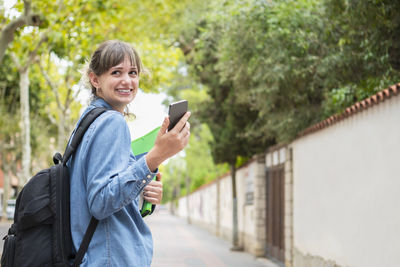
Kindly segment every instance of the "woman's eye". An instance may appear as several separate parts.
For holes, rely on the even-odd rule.
[[[132,70],[132,72],[131,70],[129,74],[132,75],[137,75],[137,71],[136,70]]]
[[[112,75],[116,75],[120,74],[120,71],[119,70],[115,70],[111,72]]]

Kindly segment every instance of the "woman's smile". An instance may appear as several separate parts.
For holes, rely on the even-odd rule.
[[[137,66],[133,66],[128,57],[125,57],[124,61],[117,65],[110,68],[110,70],[99,76],[93,77],[92,82],[96,85],[97,91],[98,96],[102,98],[112,106],[116,110],[123,113],[126,106],[133,100],[136,95],[139,85],[139,77],[137,69]]]

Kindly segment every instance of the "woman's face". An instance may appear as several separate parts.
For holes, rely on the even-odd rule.
[[[139,78],[138,71],[136,66],[132,66],[130,61],[128,57],[125,57],[124,61],[117,65],[112,67],[106,72],[99,76],[97,76],[93,73],[90,73],[90,79],[93,85],[93,86],[97,88],[97,96],[102,98],[108,103],[116,110],[123,113],[126,106],[133,100],[136,95],[138,89],[139,83]]]

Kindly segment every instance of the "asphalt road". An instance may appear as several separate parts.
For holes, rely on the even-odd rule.
[[[211,234],[205,230],[189,224],[184,220],[171,215],[167,210],[160,208],[153,215],[149,216],[146,220],[152,231],[154,243],[154,253],[152,267],[224,267],[279,267],[266,259],[258,259],[248,253],[230,251],[231,244]]]
[[[275,263],[263,258],[256,258],[251,254],[243,252],[236,252],[230,251],[231,244],[223,239],[219,238],[200,228],[189,224],[184,220],[171,215],[167,210],[157,207],[154,214],[145,219],[152,231],[154,243],[154,253],[152,267],[234,267],[279,267]],[[6,234],[11,223],[4,220],[0,222],[0,237],[3,238]],[[3,248],[3,240],[0,240],[0,255]]]
[[[3,237],[7,234],[8,230],[12,223],[12,221],[1,220],[0,223],[0,254],[1,256],[3,250],[3,246],[4,240],[3,242]]]

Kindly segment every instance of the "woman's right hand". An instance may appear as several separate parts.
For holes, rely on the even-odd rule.
[[[169,118],[167,117],[165,118],[163,123],[158,134],[153,148],[149,152],[146,156],[146,162],[150,170],[152,171],[156,170],[161,163],[167,159],[181,151],[188,143],[190,135],[190,124],[188,120],[191,114],[190,112],[186,112],[184,116],[180,120],[171,131],[167,131],[169,123]]]

